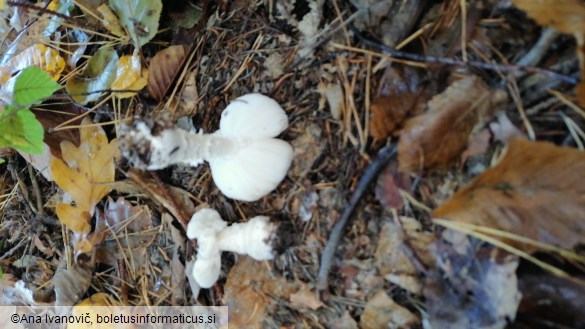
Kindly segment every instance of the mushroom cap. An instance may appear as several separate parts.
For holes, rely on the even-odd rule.
[[[288,119],[286,113],[278,103],[270,97],[257,93],[250,93],[233,100],[222,112],[220,122],[220,135],[232,138],[250,138],[275,137],[288,127]]]
[[[199,240],[203,240],[207,241],[211,239],[214,240],[217,233],[225,228],[227,224],[216,210],[208,208],[203,208],[193,214],[187,228],[187,237],[190,239],[198,239],[198,243],[200,247],[204,242]]]
[[[251,202],[260,199],[275,189],[284,178],[292,162],[293,150],[288,143],[278,139],[270,138],[263,138],[254,140],[245,140],[240,142],[240,146],[236,152],[230,156],[213,158],[209,162],[213,179],[217,186],[224,195],[232,199]]]

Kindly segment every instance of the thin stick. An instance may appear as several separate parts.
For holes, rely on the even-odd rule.
[[[535,67],[521,65],[489,63],[476,61],[466,61],[468,62],[450,58],[427,56],[415,54],[397,50],[387,46],[370,40],[363,36],[355,28],[353,32],[360,38],[363,43],[377,49],[388,56],[403,59],[411,60],[416,62],[431,63],[436,63],[466,67],[476,67],[492,71],[511,72],[525,72],[543,75],[573,85],[577,84],[578,80],[574,78],[551,70]],[[339,43],[333,45],[339,47]]]
[[[341,216],[332,229],[327,243],[321,257],[320,269],[318,274],[316,286],[318,290],[322,291],[328,288],[328,278],[330,270],[336,250],[342,235],[349,220],[355,212],[360,201],[366,193],[368,187],[375,179],[388,162],[396,155],[396,146],[392,144],[381,149],[368,166],[362,175],[349,201],[345,207]]]

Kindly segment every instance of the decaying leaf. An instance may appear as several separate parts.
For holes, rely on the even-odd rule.
[[[230,326],[238,328],[264,328],[263,321],[267,318],[270,304],[274,296],[288,299],[290,295],[300,289],[300,284],[289,283],[282,277],[273,277],[267,269],[258,262],[246,256],[242,256],[230,271],[224,289],[224,304],[229,307]]]
[[[139,55],[136,53],[132,55],[121,56],[117,64],[117,68],[116,79],[112,82],[111,87],[114,90],[133,90],[138,91],[145,87],[147,83],[148,72],[148,68],[142,68]],[[137,92],[115,92],[114,95],[119,98],[126,98],[133,97]]]
[[[100,98],[105,90],[109,89],[112,83],[116,78],[118,57],[117,53],[111,48],[103,47],[96,52],[92,58],[88,60],[87,65],[81,73],[67,80],[66,87],[67,91],[74,101],[82,105]]]
[[[370,131],[371,136],[376,140],[384,140],[402,126],[404,122],[417,103],[417,98],[423,97],[417,91],[419,80],[415,70],[408,68],[397,68],[390,66],[386,70],[382,78],[379,95],[371,105],[371,115],[369,123]]]
[[[51,77],[55,81],[59,79],[65,66],[65,61],[56,50],[41,44],[35,44],[15,56],[6,64],[0,67],[0,83],[5,84],[10,78],[13,73],[31,66],[35,66],[47,72]]]
[[[114,0],[109,0],[109,7],[115,12],[121,24],[129,34],[136,48],[140,48],[154,37],[158,31],[159,20],[162,9],[162,4],[161,0],[128,0],[124,1]]]
[[[61,146],[64,161],[54,158],[51,163],[51,170],[54,181],[74,199],[76,205],[64,204],[58,204],[55,211],[61,222],[74,232],[82,234],[89,233],[91,220],[96,204],[112,189],[108,184],[114,181],[115,166],[114,157],[118,155],[118,150],[116,141],[109,142],[105,133],[100,126],[91,126],[91,120],[87,118],[82,121],[83,126],[80,130],[80,144],[78,148],[69,141],[64,141]]]
[[[152,58],[150,63],[147,88],[149,95],[154,99],[158,101],[162,100],[166,94],[167,90],[173,81],[186,57],[187,47],[182,45],[174,45],[160,51]]]
[[[110,8],[105,3],[101,5],[96,9],[102,17],[101,22],[104,27],[113,34],[121,37],[126,36],[126,34],[119,22],[118,18]]]
[[[92,257],[83,257],[79,259],[69,268],[65,267],[66,258],[62,257],[61,266],[56,272],[52,280],[56,297],[55,306],[71,306],[77,304],[85,294],[90,285],[91,279],[95,264],[91,258]]]
[[[382,289],[367,302],[360,319],[360,328],[365,329],[396,328],[411,328],[420,322],[418,317],[404,307],[396,304]]]
[[[324,305],[319,299],[318,293],[311,291],[307,285],[303,285],[300,290],[290,295],[290,301],[292,306],[298,309],[307,309],[316,310]]]
[[[470,135],[476,126],[486,122],[493,113],[494,102],[500,102],[505,93],[490,93],[482,80],[475,76],[469,76],[454,83],[442,93],[432,98],[428,105],[428,112],[408,120],[401,134],[398,146],[398,153],[399,167],[401,171],[416,172],[432,169],[443,169],[451,165],[459,158],[466,147]]]
[[[550,328],[552,323],[556,328],[585,328],[585,287],[581,284],[572,280],[557,277],[551,274],[544,273],[536,274],[523,273],[519,275],[518,282],[519,288],[522,293],[523,297],[518,310],[517,321],[521,322],[527,328]]]
[[[576,91],[578,101],[581,106],[585,106],[585,7],[585,3],[579,0],[542,0],[538,1],[530,0],[513,0],[514,5],[523,10],[533,19],[539,24],[546,27],[552,27],[562,33],[573,34],[577,42],[577,54],[579,58],[581,81],[578,85]]]
[[[446,230],[443,234],[443,239],[436,242],[429,247],[436,259],[437,267],[427,273],[424,290],[426,301],[425,321],[434,329],[465,329],[469,328],[488,329],[505,328],[509,321],[514,320],[521,296],[517,286],[516,269],[518,265],[518,258],[457,232]]]
[[[410,180],[408,175],[404,173],[398,172],[397,165],[395,162],[389,164],[379,176],[376,184],[375,191],[376,199],[384,206],[388,208],[399,209],[404,205],[404,201],[400,193],[400,189],[405,190],[409,190],[410,186]]]
[[[516,140],[511,142],[505,155],[496,166],[486,171],[433,212],[434,217],[448,219],[498,229],[545,243],[569,249],[580,243],[585,243],[585,188],[585,153],[572,148],[560,147],[544,142],[532,142],[524,140]],[[528,252],[533,251],[534,247],[522,245],[511,241],[506,241],[512,245],[519,247]]]

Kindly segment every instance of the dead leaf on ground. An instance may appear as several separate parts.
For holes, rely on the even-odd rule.
[[[116,92],[112,94],[119,98],[126,98],[133,97],[136,93],[144,88],[147,84],[148,70],[147,68],[143,68],[141,62],[140,57],[137,52],[132,55],[127,55],[120,57],[117,64],[116,79],[112,82],[111,87],[112,90],[123,90],[127,92]]]
[[[65,162],[54,157],[51,163],[51,171],[54,181],[75,200],[75,205],[61,203],[56,206],[56,212],[61,222],[74,232],[80,234],[86,234],[90,231],[91,217],[94,213],[95,207],[102,198],[112,190],[108,184],[114,182],[115,166],[114,157],[118,155],[118,150],[116,141],[109,142],[105,133],[100,126],[91,126],[91,120],[87,118],[82,121],[83,126],[80,130],[80,143],[79,147],[68,141],[61,142],[62,155]]]
[[[517,286],[516,269],[518,265],[518,258],[457,232],[446,230],[443,235],[443,239],[436,242],[429,247],[436,259],[437,268],[428,272],[423,293],[426,298],[426,311],[425,316],[429,326],[435,329],[465,329],[469,328],[490,329],[505,328],[509,320],[514,320],[521,296]]]
[[[246,256],[242,256],[230,271],[224,289],[225,294],[223,304],[229,307],[229,313],[230,325],[239,328],[263,328],[263,322],[269,315],[270,304],[274,297],[280,298],[288,300],[289,296],[300,288],[301,284],[290,283],[282,277],[274,277],[265,265]]]
[[[67,260],[66,256],[62,258],[59,271],[57,270],[52,280],[56,297],[55,306],[71,306],[77,304],[85,294],[90,285],[90,283],[94,269],[94,261],[89,257],[85,257],[81,256],[68,270],[65,263]]]
[[[545,243],[569,249],[580,243],[585,243],[585,167],[585,153],[572,148],[560,147],[544,142],[532,142],[525,140],[515,140],[510,145],[505,155],[496,166],[486,171],[433,212],[436,217],[498,229]],[[519,244],[508,240],[511,245],[516,246],[527,252],[535,251],[534,247]]]
[[[375,190],[376,199],[386,208],[401,209],[405,202],[400,194],[400,189],[408,191],[410,188],[410,178],[407,174],[398,172],[397,163],[391,162],[378,177]]]
[[[526,327],[539,328],[550,328],[549,324],[554,323],[555,327],[570,328],[585,328],[585,287],[577,283],[567,279],[557,277],[547,273],[539,274],[526,274],[519,274],[519,288],[523,295],[523,297],[518,310],[517,321],[526,325]]]
[[[162,100],[165,96],[169,88],[182,65],[187,55],[187,47],[182,45],[176,45],[163,49],[155,54],[150,63],[147,88],[149,95],[154,99],[158,101]]]
[[[323,303],[320,301],[318,293],[312,291],[307,285],[303,285],[300,290],[290,295],[291,306],[297,309],[305,309],[316,310],[323,306]]]
[[[418,273],[410,258],[404,251],[404,244],[408,242],[408,245],[417,256],[425,265],[430,266],[434,265],[434,258],[427,252],[427,246],[437,240],[432,232],[426,232],[422,231],[421,224],[413,218],[407,217],[400,217],[401,226],[396,225],[393,221],[386,221],[382,225],[375,255],[375,260],[376,266],[380,274],[387,280],[415,294],[421,294],[422,286],[418,277]]]
[[[400,128],[416,105],[418,99],[422,96],[417,92],[419,80],[415,70],[407,67],[403,68],[389,66],[386,70],[382,79],[378,98],[371,104],[371,115],[369,123],[370,131],[370,135],[376,140],[384,140]]]
[[[414,314],[404,307],[397,304],[382,290],[381,290],[372,297],[367,303],[360,319],[360,328],[365,329],[376,329],[391,328],[395,329],[402,328],[411,328],[420,322],[419,317]]]
[[[491,117],[494,107],[494,102],[500,101],[505,97],[505,93],[499,92],[490,93],[485,83],[478,76],[469,76],[455,82],[442,93],[432,98],[428,105],[428,112],[408,120],[401,134],[398,146],[398,157],[400,170],[408,172],[420,172],[421,170],[444,169],[448,167],[458,160],[468,144],[469,137],[476,126],[485,123]]]
[[[585,10],[585,4],[580,0],[542,0],[538,1],[530,0],[513,0],[512,2],[520,9],[524,11],[539,24],[546,27],[552,27],[562,33],[573,34],[577,42],[577,53],[579,60],[581,82],[577,85],[576,92],[578,101],[581,106],[585,106]]]

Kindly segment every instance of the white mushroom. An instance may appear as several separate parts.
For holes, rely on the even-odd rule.
[[[133,127],[123,131],[123,153],[139,167],[152,170],[163,168],[176,163],[181,163],[195,166],[205,161],[209,162],[214,181],[222,193],[230,198],[245,201],[256,201],[274,190],[284,178],[291,164],[293,152],[291,145],[275,137],[288,127],[288,119],[284,111],[277,102],[266,96],[254,93],[242,96],[232,101],[222,113],[219,130],[212,134],[194,133],[175,128],[167,128],[154,133],[155,129],[151,129],[145,122],[136,122]]]
[[[219,279],[221,263],[221,251],[228,251],[249,256],[257,260],[266,260],[273,259],[272,236],[276,229],[276,225],[270,222],[267,216],[259,216],[252,218],[247,223],[236,223],[229,226],[220,216],[218,212],[212,209],[206,208],[196,212],[192,217],[187,229],[187,236],[191,239],[197,239],[198,245],[197,257],[193,269],[193,277],[202,288],[210,288]]]

